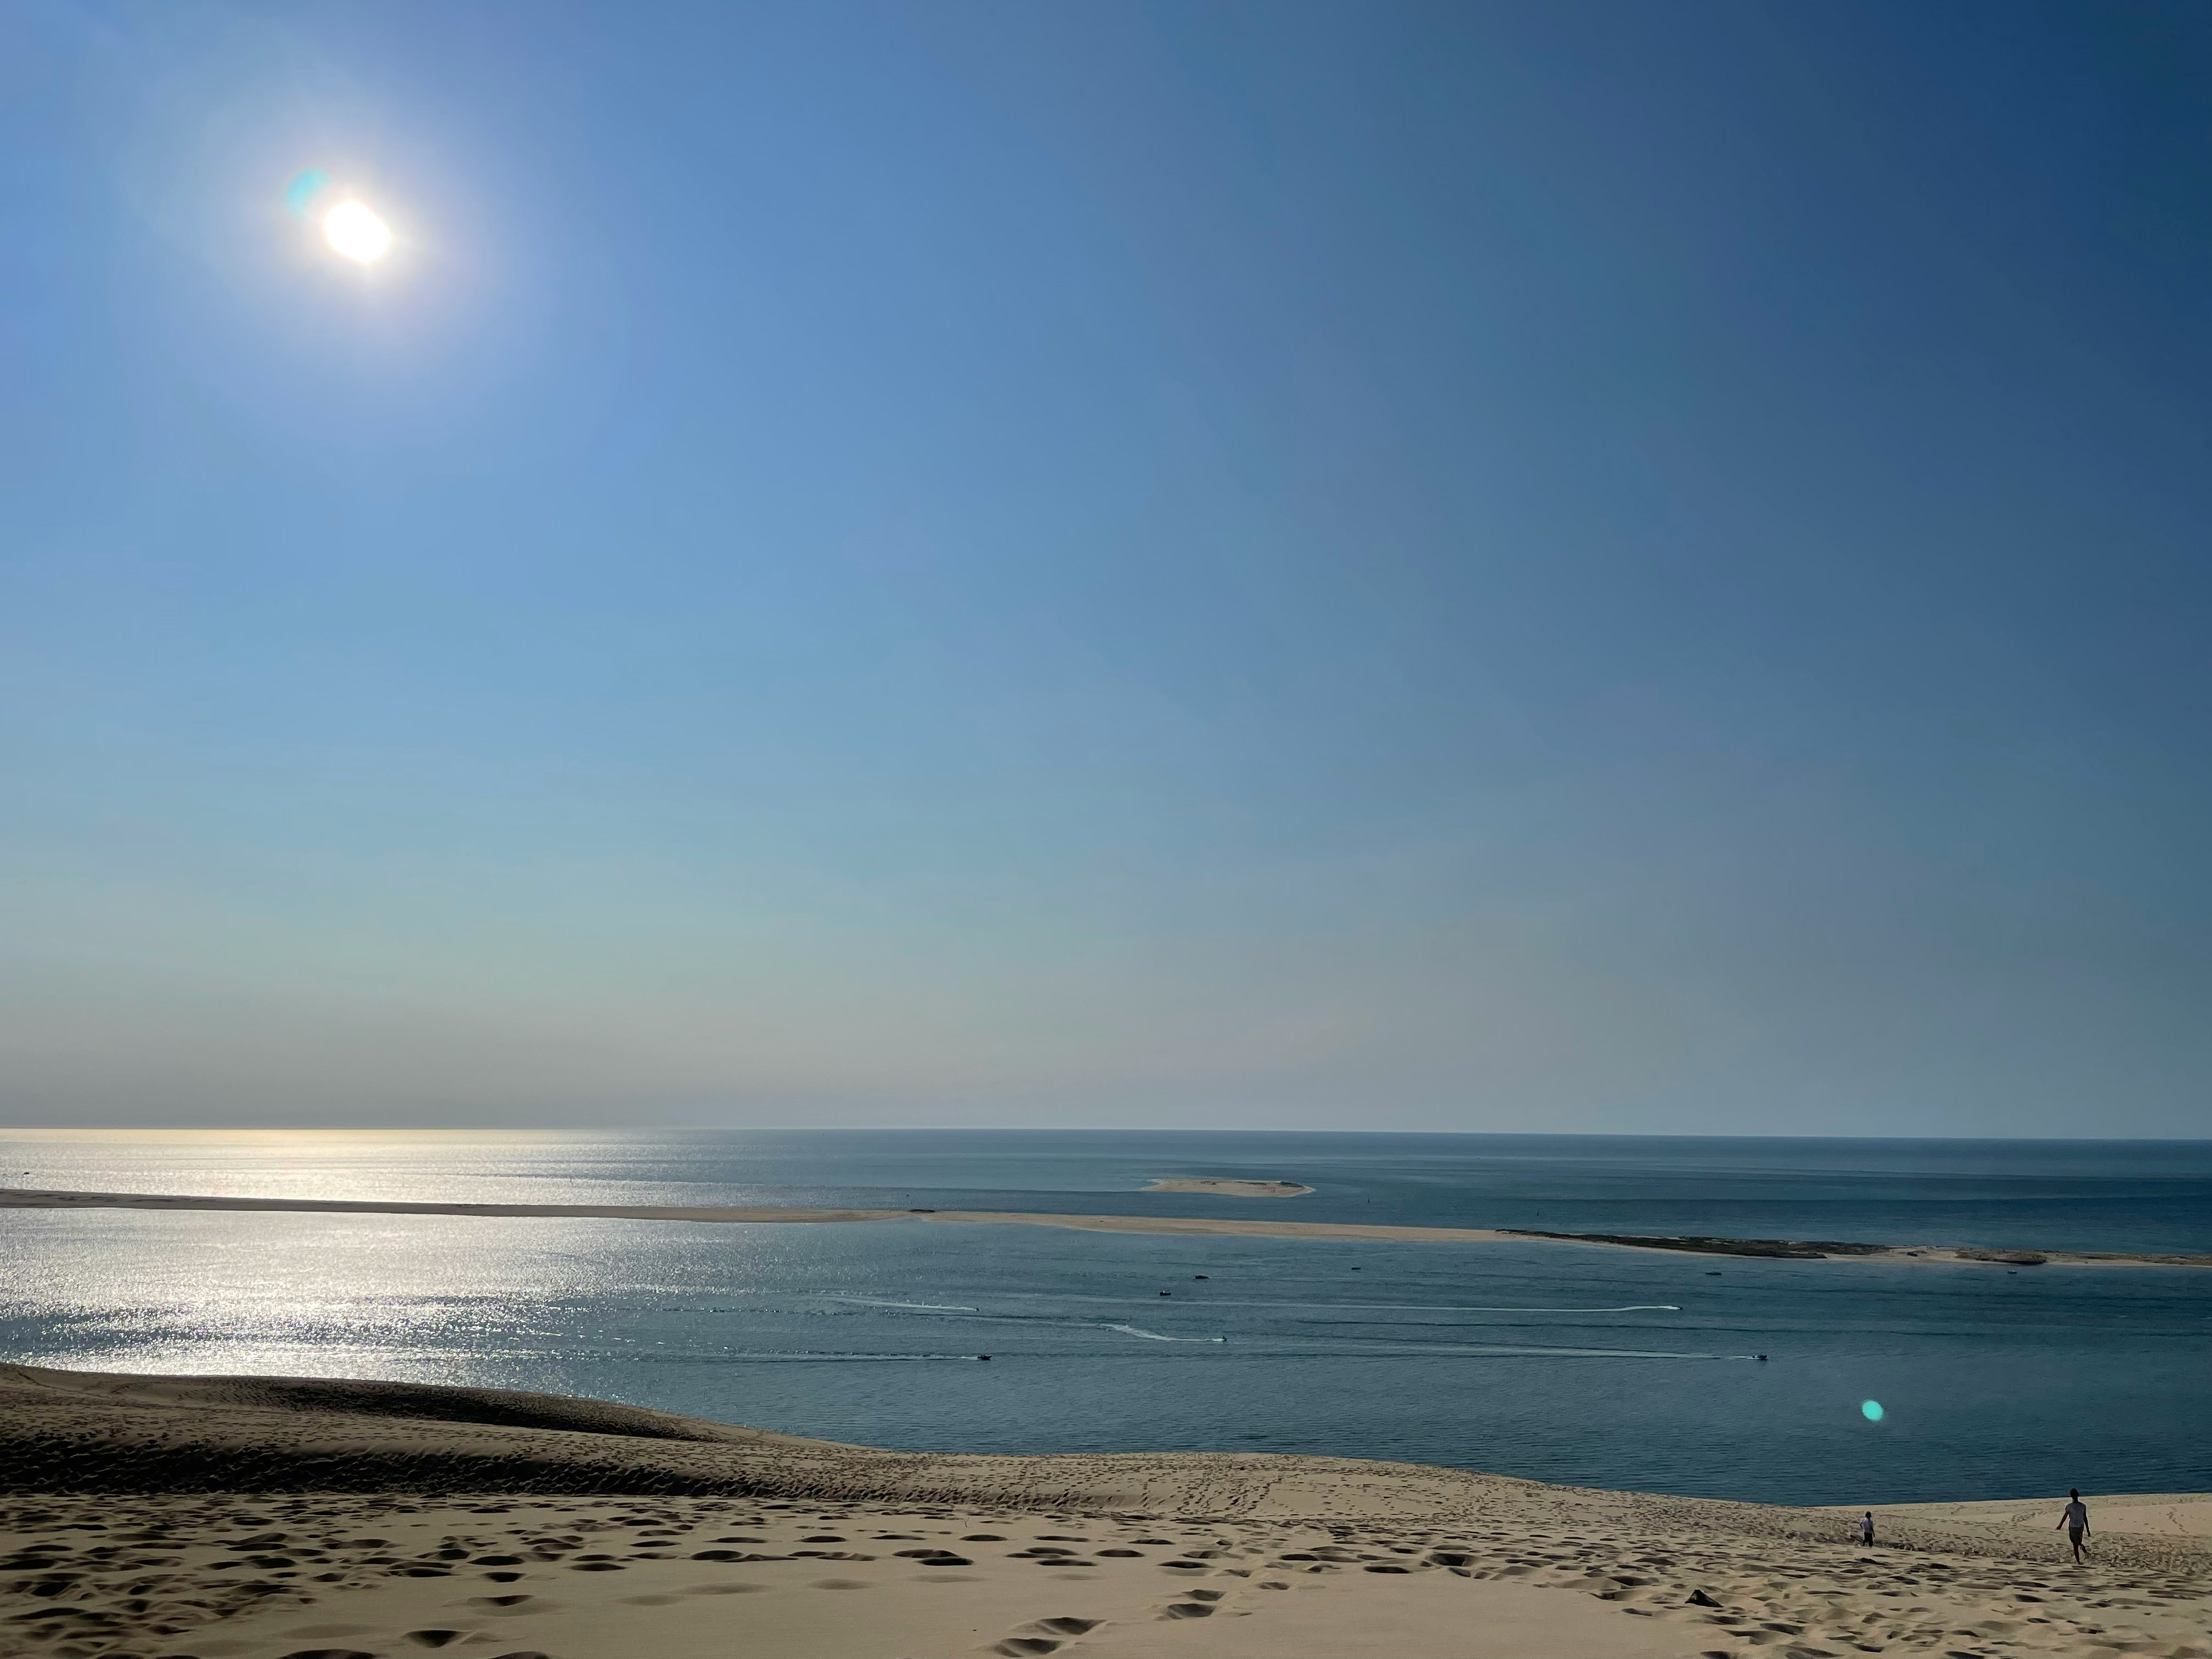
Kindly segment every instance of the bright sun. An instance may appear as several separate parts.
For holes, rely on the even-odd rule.
[[[323,220],[324,233],[330,246],[339,253],[365,264],[380,259],[388,251],[393,240],[391,230],[375,213],[359,201],[347,200],[332,208]]]

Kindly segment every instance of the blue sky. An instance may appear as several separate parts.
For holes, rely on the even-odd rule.
[[[2202,1134],[2211,1048],[2205,546],[2212,514],[2212,21],[2196,5],[1337,4],[27,4],[0,23],[0,1121],[55,1124],[1031,1124],[1852,1133]],[[367,273],[320,249],[283,192],[313,166],[386,215],[399,248]]]

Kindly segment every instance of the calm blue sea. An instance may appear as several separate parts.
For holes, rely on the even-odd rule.
[[[92,1369],[386,1377],[586,1395],[812,1436],[896,1447],[1009,1452],[1231,1448],[1412,1460],[1583,1484],[1787,1502],[1883,1502],[2212,1488],[2212,1270],[1976,1267],[1680,1257],[1540,1243],[1466,1246],[1131,1237],[922,1223],[750,1227],[556,1219],[0,1211],[0,1358]],[[0,1131],[0,1182],[37,1187],[392,1199],[1017,1209],[2212,1252],[2212,1144],[1790,1140],[1323,1134],[964,1132],[78,1135]],[[1155,1176],[1286,1176],[1319,1189],[1299,1200],[1232,1200],[1138,1191]]]

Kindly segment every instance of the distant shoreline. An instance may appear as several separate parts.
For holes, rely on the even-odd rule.
[[[1149,1192],[1173,1192],[1237,1197],[1277,1199],[1310,1195],[1316,1188],[1290,1181],[1206,1177],[1156,1177],[1143,1189]]]
[[[459,1203],[273,1198],[0,1188],[0,1209],[83,1209],[441,1215],[487,1218],[594,1218],[733,1224],[835,1224],[907,1220],[972,1224],[1023,1224],[1127,1234],[1266,1237],[1319,1240],[1454,1243],[1546,1243],[1741,1258],[1802,1261],[1844,1260],[2023,1267],[2212,1267],[2212,1255],[1996,1249],[1964,1246],[1870,1244],[1844,1241],[1736,1240],[1698,1236],[1651,1236],[1252,1219],[955,1210]]]

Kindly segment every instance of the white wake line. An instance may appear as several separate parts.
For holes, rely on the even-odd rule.
[[[1083,1320],[1056,1320],[1036,1316],[981,1316],[977,1309],[961,1305],[922,1304],[824,1292],[826,1299],[901,1310],[941,1311],[979,1316],[981,1321],[1056,1326],[1065,1328],[1108,1329],[1146,1340],[1183,1343],[1226,1343],[1223,1336],[1178,1337],[1164,1334],[1127,1324],[1097,1325]]]
[[[1193,1292],[1190,1304],[1208,1308],[1230,1307],[1288,1310],[1306,1310],[1370,1311],[1431,1311],[1572,1314],[1612,1314],[1638,1311],[1682,1311],[1682,1304],[1631,1304],[1601,1307],[1451,1304],[1364,1304],[1334,1302],[1288,1302],[1252,1299],[1216,1298]],[[888,1308],[933,1311],[979,1312],[980,1309],[957,1304],[932,1304],[834,1293],[822,1293],[830,1299]],[[1032,1299],[1109,1303],[1139,1301],[1150,1305],[1144,1298],[1100,1297],[1054,1297],[1048,1295]]]
[[[1380,1311],[1435,1311],[1570,1314],[1607,1314],[1636,1311],[1681,1311],[1681,1304],[1631,1304],[1613,1307],[1499,1306],[1451,1304],[1358,1304],[1334,1302],[1287,1302],[1199,1298],[1194,1296],[1193,1304],[1209,1308],[1232,1307],[1264,1309]]]
[[[1414,1347],[1370,1346],[1336,1347],[1317,1352],[1303,1349],[1291,1350],[1300,1358],[1367,1357],[1431,1358],[1437,1357],[1523,1358],[1662,1358],[1693,1362],[1751,1361],[1754,1355],[1500,1346],[1443,1346]],[[793,1351],[744,1351],[714,1355],[717,1363],[903,1363],[933,1361],[973,1361],[980,1356],[969,1353],[879,1353]],[[1171,1338],[1128,1327],[1112,1328],[1134,1336],[1177,1343],[1220,1343],[1224,1338]],[[1258,1357],[1279,1358],[1286,1356],[1283,1349],[1261,1349]],[[1063,1353],[1042,1353],[1024,1357],[1053,1360],[1072,1357]]]
[[[1756,1356],[1668,1351],[1636,1351],[1525,1346],[1442,1344],[1435,1345],[1375,1345],[1364,1347],[1335,1349],[1333,1352],[1362,1352],[1372,1355],[1422,1356],[1454,1354],[1508,1357],[1555,1357],[1660,1358],[1695,1361],[1753,1360]]]
[[[794,1351],[746,1351],[715,1355],[716,1363],[795,1364],[963,1362],[974,1362],[981,1357],[973,1353],[881,1353]]]
[[[826,1299],[901,1310],[941,1311],[973,1316],[984,1322],[1009,1322],[1075,1328],[1107,1329],[1142,1340],[1182,1344],[1226,1344],[1226,1336],[1176,1337],[1124,1323],[1097,1325],[1079,1319],[1060,1320],[1042,1316],[981,1315],[979,1310],[962,1305],[921,1304],[825,1292]],[[1370,1353],[1419,1354],[1460,1353],[1504,1356],[1544,1356],[1608,1358],[1658,1358],[1698,1360],[1750,1358],[1749,1355],[1739,1356],[1660,1351],[1633,1351],[1503,1345],[1425,1344],[1422,1345],[1370,1345],[1360,1350]],[[1680,1310],[1672,1304],[1642,1304],[1611,1309],[1427,1308],[1431,1311],[1574,1312],[1577,1313]],[[1269,1307],[1332,1307],[1370,1310],[1405,1310],[1404,1304],[1287,1304],[1247,1302],[1225,1305]]]

